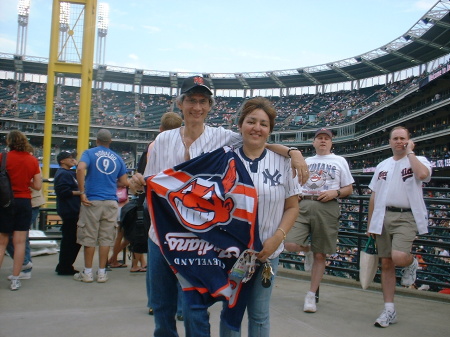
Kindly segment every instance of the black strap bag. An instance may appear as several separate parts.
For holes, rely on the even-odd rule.
[[[14,200],[11,182],[8,174],[6,168],[6,162],[7,154],[6,152],[2,152],[2,156],[0,170],[0,207],[6,208],[12,205]]]

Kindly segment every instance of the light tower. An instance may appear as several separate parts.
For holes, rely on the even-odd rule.
[[[24,77],[23,62],[23,57],[26,52],[28,22],[30,7],[30,0],[19,0],[18,7],[18,27],[16,47],[16,53],[14,56],[14,64],[15,70],[14,77],[16,81],[16,92],[19,92],[20,81],[23,81]]]
[[[69,22],[70,24],[70,3],[65,2],[61,2],[60,6],[59,23],[59,27],[60,35],[59,33],[60,41],[60,46],[62,46],[66,45],[68,38],[68,33],[70,29]],[[67,48],[62,48],[61,52],[58,56],[58,61],[66,61],[66,58]]]
[[[108,30],[109,18],[109,3],[100,3],[98,9],[98,21],[97,38],[97,42],[96,63],[99,65],[105,65],[105,56],[106,38]]]
[[[27,34],[30,5],[31,0],[19,0],[18,7],[18,29],[17,38],[16,51],[16,55],[21,55],[21,56],[25,55],[26,51]]]
[[[97,102],[97,107],[93,109],[94,115],[97,117],[99,113],[103,112],[102,94],[102,90],[104,86],[104,78],[106,71],[105,58],[106,42],[106,38],[108,30],[109,18],[109,3],[100,3],[98,7],[97,34],[97,43],[96,58],[97,70],[94,84],[94,88],[98,90],[95,91]]]

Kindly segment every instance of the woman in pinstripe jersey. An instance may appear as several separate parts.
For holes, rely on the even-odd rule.
[[[250,175],[258,194],[258,213],[259,235],[264,248],[257,255],[258,260],[262,262],[268,261],[272,266],[272,270],[276,275],[279,254],[283,251],[286,234],[292,227],[299,211],[298,198],[300,191],[300,185],[291,177],[292,171],[289,159],[267,149],[265,145],[267,139],[274,126],[276,114],[274,107],[268,99],[261,97],[257,97],[247,101],[244,105],[238,123],[244,145],[236,150]],[[252,286],[251,292],[247,307],[248,321],[248,336],[256,336],[265,337],[270,335],[270,316],[269,311],[274,275],[268,286],[261,283],[263,268],[259,268],[258,274],[253,276],[255,280]],[[241,332],[231,330],[221,321],[220,337],[233,337],[240,336]]]

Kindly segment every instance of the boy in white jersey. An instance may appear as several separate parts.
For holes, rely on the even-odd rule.
[[[372,192],[369,204],[368,226],[368,233],[375,237],[378,250],[378,256],[381,257],[382,271],[381,275],[383,295],[385,308],[374,324],[378,327],[387,327],[398,320],[394,306],[394,296],[396,283],[395,266],[404,267],[401,285],[410,286],[415,282],[418,263],[410,252],[417,232],[424,234],[428,232],[427,225],[427,211],[423,198],[422,183],[430,181],[431,175],[431,165],[425,157],[417,156],[413,151],[415,146],[407,129],[398,125],[391,130],[389,143],[394,155],[379,164],[369,185]]]

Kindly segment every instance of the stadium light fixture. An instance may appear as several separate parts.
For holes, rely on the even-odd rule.
[[[70,3],[64,2],[63,1],[60,5],[60,19],[59,17],[60,26],[63,26],[68,27],[70,18]]]
[[[105,30],[105,32],[108,28],[109,22],[109,4],[107,3],[101,3],[99,4],[98,21],[98,29],[101,30]]]
[[[24,16],[28,17],[29,15],[30,8],[30,4],[31,0],[19,0],[18,7],[18,15],[20,16]]]

